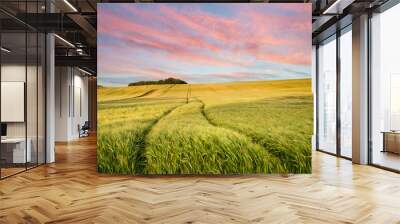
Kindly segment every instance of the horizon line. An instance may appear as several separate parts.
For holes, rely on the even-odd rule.
[[[283,81],[290,81],[303,80],[312,79],[311,75],[310,77],[287,79],[282,79],[264,80],[247,80],[237,81],[219,82],[215,82],[197,83],[177,84],[173,84],[176,85],[198,85],[217,84],[222,84],[237,83],[241,83],[260,82],[264,82]],[[114,88],[129,87],[136,87],[134,86],[127,86],[131,83],[129,83],[125,85],[115,85],[113,86],[101,84],[97,84],[97,87],[101,86],[102,87],[110,87]],[[153,85],[174,85],[172,84],[150,84]],[[144,86],[142,85],[136,85],[139,86]]]

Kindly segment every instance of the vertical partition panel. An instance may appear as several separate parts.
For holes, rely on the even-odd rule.
[[[336,153],[336,40],[334,36],[324,43],[321,44],[318,49],[318,87],[319,91],[318,96],[318,144],[319,149],[331,153]]]
[[[340,148],[341,152],[341,156],[352,158],[352,36],[351,27],[348,27],[349,30],[344,30],[340,38],[340,67],[341,71],[340,86],[340,112],[341,132],[341,146]]]
[[[45,35],[38,30],[6,13],[0,12],[0,17],[1,21],[0,26],[5,24],[4,21],[9,21],[13,23],[11,30],[4,26],[0,28],[0,42],[1,48],[0,67],[1,95],[0,99],[1,103],[0,110],[1,114],[0,118],[1,122],[0,165],[0,178],[4,178],[36,166],[45,162],[45,94],[46,90],[45,79],[45,66],[46,55],[45,46],[46,42]],[[43,7],[45,0],[39,1],[18,1],[18,5],[10,1],[5,2],[1,0],[0,7],[15,6],[17,7],[12,7],[21,19],[28,13],[43,13],[45,9]]]
[[[2,50],[1,63],[1,120],[3,128],[1,144],[2,178],[26,170],[26,161],[30,162],[30,149],[26,141],[26,100],[26,82],[27,68],[26,64],[27,58],[26,43],[27,41],[25,32],[3,32],[1,38],[2,48],[7,50]]]
[[[36,166],[38,162],[37,160],[38,156],[38,141],[37,136],[38,128],[37,130],[38,122],[38,113],[37,109],[38,99],[38,65],[37,67],[38,58],[37,54],[38,52],[37,45],[38,37],[36,32],[29,31],[27,34],[28,41],[27,42],[28,55],[27,68],[27,83],[26,81],[27,89],[27,100],[26,98],[27,106],[26,110],[27,112],[27,139],[28,149],[30,146],[30,156],[28,164],[27,163],[28,168]]]
[[[45,149],[46,145],[45,144],[45,115],[46,117],[45,108],[45,92],[46,94],[45,73],[46,57],[45,46],[46,42],[45,38],[45,34],[39,33],[38,36],[39,37],[38,44],[38,94],[38,103],[37,108],[38,118],[38,128],[37,126],[38,132],[38,164],[41,164],[45,163],[46,152]]]

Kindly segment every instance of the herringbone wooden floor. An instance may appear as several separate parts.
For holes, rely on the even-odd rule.
[[[143,177],[102,175],[96,172],[96,149],[95,138],[91,137],[81,141],[57,145],[57,163],[40,167],[10,178],[0,181],[0,223],[179,223],[386,223],[400,223],[400,175],[368,166],[352,165],[350,161],[336,158],[316,151],[313,156],[313,175],[297,175],[288,177],[274,176],[192,177]]]

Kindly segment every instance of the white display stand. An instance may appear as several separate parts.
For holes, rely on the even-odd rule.
[[[13,163],[22,163],[31,162],[31,148],[32,142],[30,138],[27,139],[27,143],[26,152],[25,149],[25,138],[7,138],[5,139],[1,139],[1,144],[12,144],[14,145],[13,150]]]

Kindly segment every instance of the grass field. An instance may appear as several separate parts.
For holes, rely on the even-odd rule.
[[[217,84],[155,85],[124,87],[103,87],[98,89],[98,168],[100,172],[130,174],[239,174],[262,173],[311,173],[311,139],[313,123],[313,99],[311,93],[311,79],[298,80],[242,82]]]

